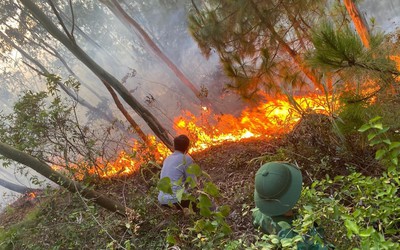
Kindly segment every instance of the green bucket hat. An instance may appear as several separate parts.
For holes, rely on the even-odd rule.
[[[289,211],[293,207],[300,197],[302,186],[302,175],[300,170],[295,166],[286,162],[270,162],[261,166],[257,172],[255,178],[255,185],[254,198],[256,206],[262,213],[268,216],[273,216],[282,215]]]

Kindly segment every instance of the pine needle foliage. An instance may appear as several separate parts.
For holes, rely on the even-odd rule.
[[[240,0],[236,1],[226,0],[206,0],[197,5],[192,1],[193,9],[189,16],[189,30],[204,55],[209,58],[214,52],[218,55],[227,75],[233,80],[228,86],[246,99],[255,99],[259,90],[270,92],[279,92],[282,86],[293,85],[299,86],[304,84],[304,79],[310,76],[310,71],[304,68],[303,61],[300,55],[305,52],[310,43],[309,30],[315,20],[326,11],[325,0],[313,1],[288,0],[280,1],[272,1]],[[291,77],[295,81],[285,81],[287,76]],[[299,71],[302,77],[292,77],[299,75]]]
[[[395,63],[389,59],[390,51],[384,48],[384,35],[379,33],[371,35],[370,48],[365,48],[357,34],[347,26],[341,28],[337,28],[330,22],[325,21],[312,32],[312,41],[314,45],[314,49],[308,54],[308,63],[315,68],[319,68],[328,71],[349,70],[353,70],[356,68],[373,73],[386,73],[398,75],[399,73],[396,69]]]

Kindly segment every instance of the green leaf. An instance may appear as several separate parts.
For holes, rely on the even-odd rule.
[[[370,123],[374,123],[382,118],[383,117],[377,116],[373,118],[368,122]]]
[[[182,177],[180,178],[176,181],[175,180],[174,185],[181,186],[182,186]]]
[[[198,232],[203,230],[206,224],[206,221],[204,219],[200,219],[195,222],[195,226],[194,226],[196,231],[198,231]]]
[[[381,129],[379,130],[383,129],[383,124],[381,123],[375,123],[377,124],[373,124],[372,127],[372,128]]]
[[[388,172],[390,173],[394,173],[396,170],[396,166],[391,166],[388,168]]]
[[[210,209],[208,208],[210,207],[200,207],[200,215],[204,217],[211,217],[211,213],[212,214]]]
[[[201,194],[198,199],[199,199],[199,201],[198,205],[200,208],[204,207],[208,207],[208,208],[212,206],[212,202],[211,201],[207,195]]]
[[[220,229],[222,232],[223,233],[226,235],[232,232],[232,230],[228,224],[224,222],[223,221],[222,226]]]
[[[391,145],[391,143],[390,139],[385,139],[381,141],[385,143],[388,145]]]
[[[272,238],[271,240],[271,244],[272,242],[275,246],[276,245],[280,242],[278,238]]]
[[[161,191],[168,194],[173,194],[172,188],[171,185],[171,181],[169,177],[165,177],[161,179],[160,179],[157,185],[157,188]]]
[[[345,225],[347,229],[356,234],[359,234],[359,229],[356,223],[350,220],[345,220]]]
[[[188,183],[190,188],[195,188],[197,185],[197,181],[192,178],[192,176],[190,176],[186,179],[185,183]]]
[[[352,215],[355,219],[356,218],[361,214],[361,210],[360,209],[356,209],[353,213]]]
[[[370,129],[371,127],[371,125],[369,124],[365,124],[361,126],[358,130],[360,132],[364,132]]]
[[[398,157],[397,156],[392,158],[391,157],[391,162],[395,165],[397,166],[398,164]]]
[[[372,140],[371,139],[369,145],[372,146],[382,143],[382,140],[380,138],[376,138]]]
[[[305,204],[304,209],[311,212],[312,210],[313,212],[313,207],[310,205],[306,205]]]
[[[387,132],[390,128],[391,127],[386,127],[382,129],[377,133],[379,135]]]
[[[374,138],[375,138],[377,134],[375,133],[370,133],[369,135],[368,133],[367,139],[368,137],[368,141],[370,141]]]
[[[204,191],[213,197],[218,197],[220,194],[218,188],[215,184],[211,182],[207,182],[204,187]]]
[[[381,149],[377,151],[375,155],[375,159],[379,160],[383,158],[382,157],[386,154],[386,150],[382,149]]]
[[[224,205],[218,208],[218,209],[224,217],[228,216],[230,212],[230,207],[228,205]]]
[[[389,147],[389,150],[393,150],[392,149],[400,147],[400,142],[392,142]]]
[[[169,244],[174,245],[176,244],[176,241],[174,236],[169,234],[166,238],[166,240]]]
[[[181,202],[183,193],[184,193],[184,188],[179,189],[176,193],[176,195],[178,202]]]
[[[287,247],[292,246],[292,239],[284,238],[280,240],[281,244],[281,245],[283,248]]]
[[[199,165],[197,164],[191,164],[187,169],[187,173],[190,174],[192,174],[198,177],[199,176],[202,174],[202,171]]]
[[[279,221],[278,224],[282,229],[290,229],[291,227],[291,226],[288,222],[284,221]]]
[[[365,230],[363,230],[358,234],[362,237],[369,237],[375,230],[374,231],[373,227],[369,227]]]

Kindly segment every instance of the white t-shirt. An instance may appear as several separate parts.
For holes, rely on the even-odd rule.
[[[183,184],[190,175],[195,180],[195,176],[187,173],[187,168],[193,163],[193,159],[190,156],[179,151],[175,151],[174,153],[170,155],[164,160],[163,165],[160,176],[160,180],[165,177],[169,177],[171,181],[173,194],[172,195],[161,191],[159,192],[158,199],[159,203],[162,204],[178,203],[175,193],[184,187],[177,185],[173,185],[181,178]]]

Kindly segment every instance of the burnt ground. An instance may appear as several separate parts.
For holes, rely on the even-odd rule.
[[[296,164],[302,169],[304,185],[309,185],[313,180],[323,178],[327,175],[333,177],[337,175],[345,175],[353,171],[358,171],[368,175],[378,175],[382,170],[374,159],[374,151],[357,147],[353,150],[344,150],[350,148],[358,141],[354,138],[349,142],[344,141],[336,136],[328,127],[330,123],[322,116],[316,116],[305,122],[300,123],[290,134],[278,138],[268,139],[250,139],[245,141],[225,143],[192,155],[195,161],[200,165],[203,170],[209,174],[213,182],[220,188],[221,198],[216,201],[216,205],[229,205],[232,209],[227,221],[232,227],[234,234],[251,236],[258,233],[253,229],[250,210],[254,207],[253,199],[254,177],[256,172],[263,163],[269,161],[289,161]],[[156,196],[155,188],[156,184],[154,176],[158,176],[159,168],[148,168],[147,170],[133,176],[107,180],[96,184],[99,191],[126,203],[129,207],[138,208],[138,203],[145,204],[145,210],[140,212],[153,215],[151,222],[147,217],[141,224],[141,229],[146,235],[150,232],[157,233],[166,228],[169,222],[168,213],[156,205],[156,197],[142,198],[148,196]],[[35,208],[41,196],[35,200],[24,196],[12,205],[12,213],[6,212],[0,215],[0,226],[5,228],[21,220],[27,212]],[[53,210],[65,209],[66,201],[56,202],[54,206],[60,203],[63,207],[54,207]],[[64,194],[60,199],[71,199]],[[108,213],[103,210],[102,213]]]

